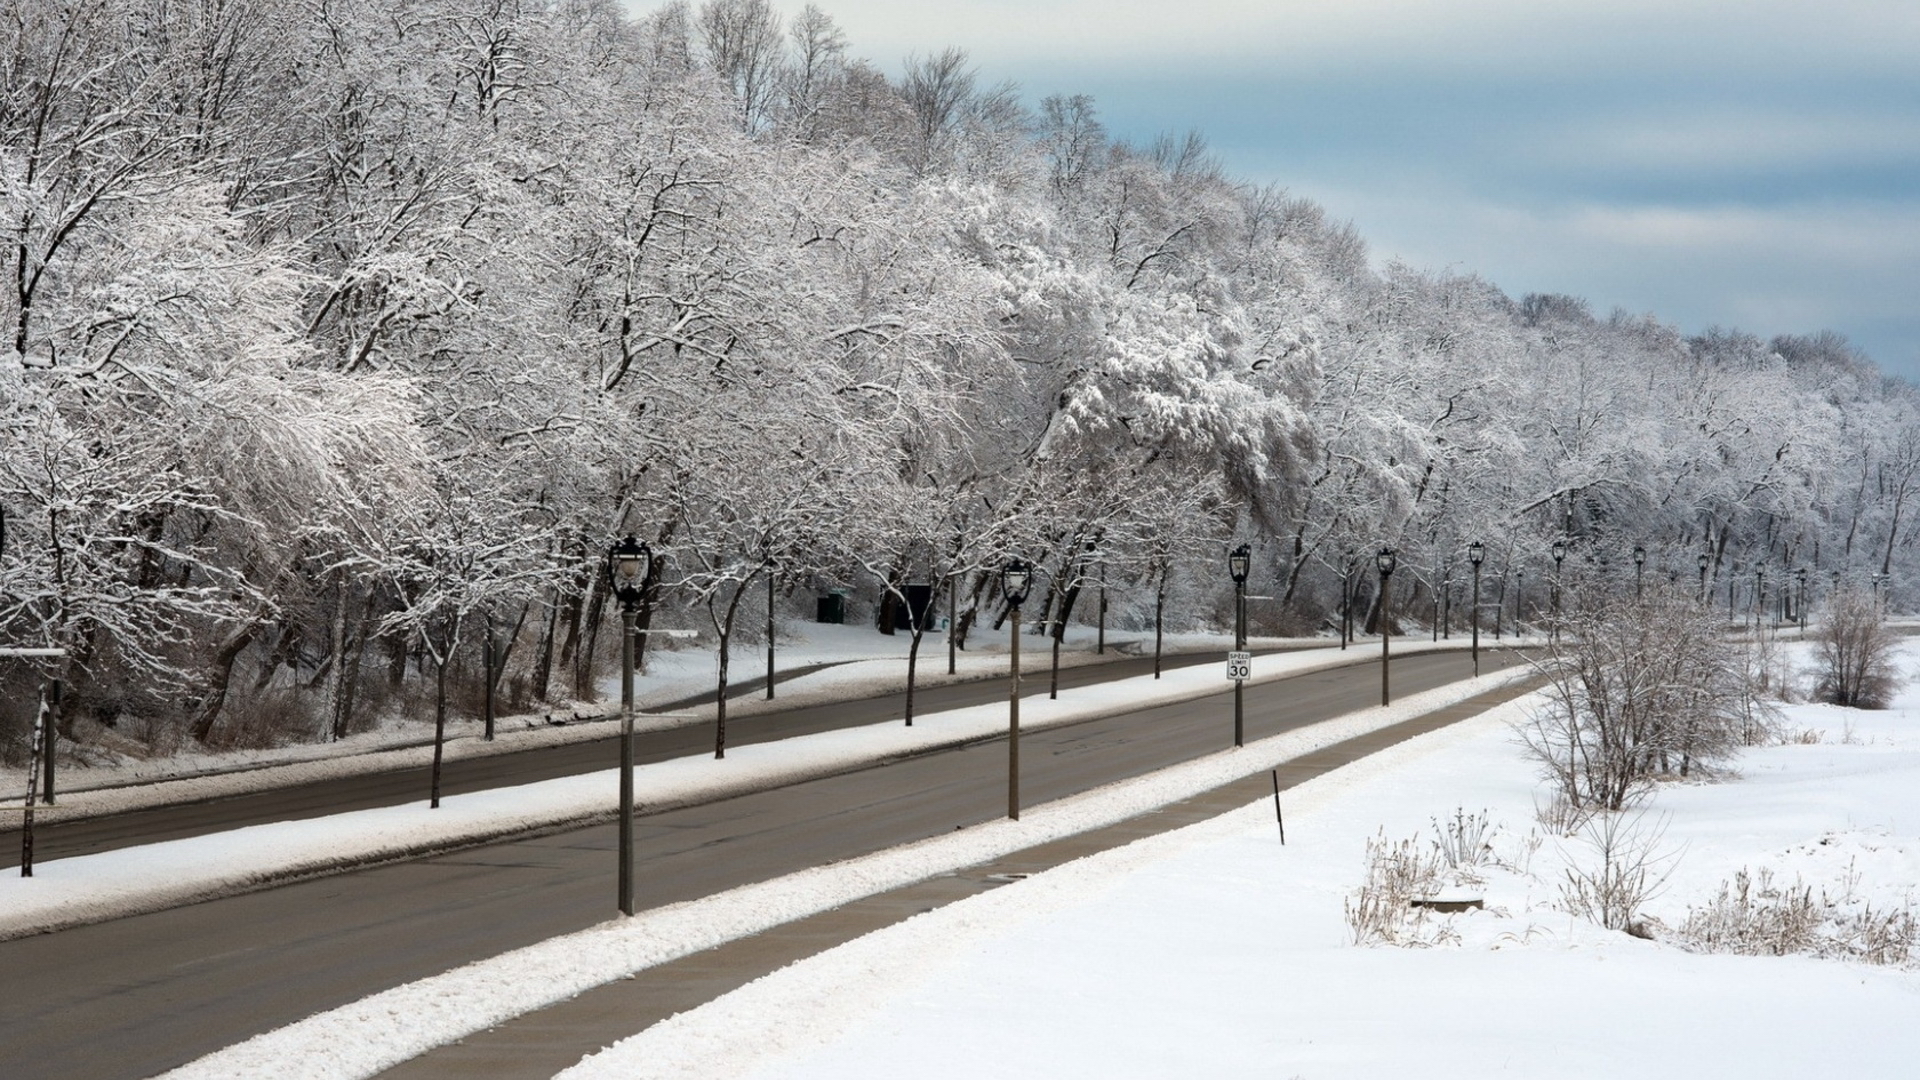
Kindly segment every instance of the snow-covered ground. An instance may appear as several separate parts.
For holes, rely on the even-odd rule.
[[[1790,729],[1823,733],[1819,741],[1752,749],[1740,759],[1737,778],[1662,788],[1641,820],[1668,882],[1644,909],[1662,940],[1643,940],[1568,914],[1560,895],[1567,868],[1596,865],[1585,843],[1543,837],[1533,818],[1541,788],[1508,729],[1525,702],[1403,745],[1294,789],[1287,797],[1287,846],[1280,846],[1270,803],[1087,859],[915,918],[787,968],[593,1056],[562,1075],[569,1080],[661,1078],[1217,1077],[1912,1077],[1920,1055],[1920,971],[1829,958],[1698,954],[1672,941],[1674,931],[1737,871],[1765,869],[1848,912],[1910,909],[1920,880],[1920,693],[1909,690],[1890,711],[1870,713],[1802,705],[1787,709]],[[1363,877],[1367,840],[1417,838],[1424,848],[1458,812],[1490,819],[1492,862],[1478,869],[1487,910],[1438,918],[1417,932],[1423,947],[1354,946],[1343,911]]]

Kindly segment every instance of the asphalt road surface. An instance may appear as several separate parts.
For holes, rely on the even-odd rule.
[[[256,793],[65,822],[50,814],[35,824],[35,863],[133,845],[195,836],[267,822],[298,820],[361,809],[426,801],[430,787],[427,768],[416,767],[299,784]],[[605,736],[590,741],[445,762],[442,779],[443,799],[469,792],[615,768],[619,760],[616,725],[602,724]],[[902,718],[904,693],[891,693],[870,698],[728,718],[728,744],[735,746]],[[712,752],[714,725],[705,723],[636,734],[637,765]],[[1008,684],[1003,676],[916,690],[915,716],[1005,700]],[[1153,658],[1125,657],[1060,670],[1061,691],[1153,672]],[[19,866],[20,832],[17,817],[0,830],[0,869]],[[1223,662],[1219,651],[1165,656],[1162,670]],[[1040,666],[1028,662],[1024,680],[1030,694],[1044,689],[1047,672],[1042,649]],[[760,678],[743,688],[743,697],[765,683]]]
[[[404,982],[603,921],[615,913],[615,827],[609,824],[339,875],[149,915],[0,943],[1,1071],[10,1079],[146,1077],[257,1033]],[[1005,746],[992,740],[842,775],[643,817],[636,829],[639,904],[645,909],[989,821],[1005,813]],[[1022,734],[1023,797],[1030,806],[1225,748],[1231,741],[1229,694]],[[1250,741],[1373,704],[1379,693],[1379,666],[1370,663],[1248,688],[1245,711]],[[1465,653],[1400,657],[1392,666],[1396,696],[1413,694],[1469,675]],[[1517,662],[1497,651],[1482,659],[1485,671]]]

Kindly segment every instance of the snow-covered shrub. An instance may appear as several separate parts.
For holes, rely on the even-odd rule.
[[[1447,865],[1456,871],[1471,870],[1494,860],[1490,841],[1490,822],[1486,812],[1469,813],[1458,807],[1453,817],[1443,821],[1435,818],[1432,823],[1436,836],[1436,848]]]
[[[1580,829],[1579,837],[1588,851],[1569,857],[1560,896],[1568,912],[1591,919],[1608,929],[1633,932],[1638,936],[1650,936],[1638,923],[1639,909],[1661,891],[1670,872],[1675,855],[1660,849],[1665,823],[1648,823],[1643,815],[1597,814]]]
[[[1809,951],[1821,920],[1821,909],[1812,898],[1812,889],[1797,882],[1792,886],[1783,888],[1774,883],[1771,870],[1763,867],[1756,876],[1743,868],[1729,881],[1723,882],[1714,898],[1701,908],[1690,908],[1679,935],[1687,945],[1705,952],[1781,955]]]
[[[1678,935],[1683,944],[1696,951],[1750,955],[1782,955],[1797,954],[1849,958],[1880,965],[1905,965],[1911,961],[1920,929],[1910,904],[1881,911],[1855,896],[1851,880],[1838,896],[1795,879],[1791,885],[1776,884],[1770,869],[1763,867],[1754,873],[1742,868],[1702,907],[1690,907]]]
[[[1412,900],[1431,895],[1441,886],[1446,860],[1436,845],[1423,845],[1415,838],[1390,843],[1382,833],[1366,843],[1366,877],[1359,889],[1345,901],[1345,916],[1354,944],[1429,944],[1433,941],[1423,935],[1430,914],[1427,909],[1413,907]]]
[[[1509,858],[1502,858],[1492,841],[1500,832],[1485,812],[1469,813],[1459,808],[1449,819],[1433,819],[1434,839],[1423,844],[1419,837],[1389,843],[1383,833],[1368,841],[1365,854],[1366,875],[1362,885],[1345,901],[1345,915],[1354,944],[1432,945],[1454,940],[1456,936],[1444,920],[1434,922],[1430,908],[1415,904],[1456,886],[1485,884],[1484,867],[1497,866],[1522,872],[1540,843],[1537,832],[1522,840]]]
[[[1843,706],[1874,709],[1887,707],[1898,680],[1892,657],[1897,641],[1882,622],[1875,600],[1857,590],[1844,590],[1834,596],[1825,620],[1813,634],[1816,645],[1815,670],[1815,696],[1820,700]]]

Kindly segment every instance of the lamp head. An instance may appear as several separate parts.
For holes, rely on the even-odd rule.
[[[1382,576],[1386,577],[1392,574],[1397,565],[1397,555],[1395,549],[1388,547],[1382,547],[1376,555],[1376,564]]]
[[[1477,568],[1483,563],[1485,551],[1483,542],[1476,541],[1468,544],[1468,557],[1471,564]]]
[[[1230,576],[1236,585],[1244,584],[1248,577],[1250,564],[1250,546],[1243,543],[1230,552],[1228,558]]]
[[[1031,566],[1023,560],[1015,559],[1006,564],[1002,573],[1003,594],[1010,605],[1017,607],[1024,603],[1030,591],[1032,572]]]
[[[608,559],[609,588],[624,606],[630,607],[640,602],[644,583],[649,571],[651,558],[648,546],[630,534],[610,548]]]

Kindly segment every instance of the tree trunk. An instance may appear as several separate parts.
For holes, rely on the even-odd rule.
[[[534,701],[546,701],[554,658],[560,614],[560,604],[549,602],[545,624],[537,650],[532,673],[530,692]]]
[[[598,632],[604,617],[606,592],[601,586],[598,576],[590,578],[584,623],[584,641],[574,657],[574,697],[579,700],[592,700],[592,684],[593,662],[596,649]]]
[[[917,667],[917,656],[925,629],[916,625],[911,634],[910,643],[905,706],[905,726],[912,726],[914,714],[914,702]]]
[[[226,701],[234,664],[238,656],[251,642],[260,626],[259,622],[250,622],[230,633],[217,649],[210,669],[207,691],[191,727],[192,738],[198,743],[205,745]]]

